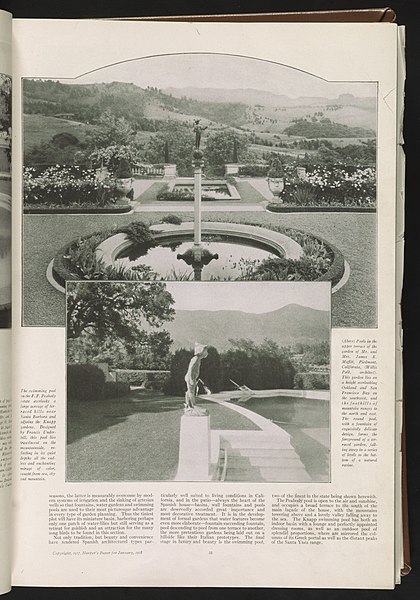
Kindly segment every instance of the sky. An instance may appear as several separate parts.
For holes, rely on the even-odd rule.
[[[316,309],[330,311],[330,285],[326,282],[321,283],[295,282],[262,282],[166,282],[167,289],[172,295],[175,301],[174,310],[208,310],[212,311],[225,310],[236,310],[254,314],[270,312],[289,304],[297,304]]]
[[[226,89],[244,89],[251,88],[286,95],[292,98],[303,96],[319,96],[334,98],[343,93],[351,93],[356,96],[376,96],[376,84],[364,83],[356,83],[328,82],[314,75],[287,66],[258,59],[220,54],[206,54],[192,53],[157,56],[132,60],[105,67],[81,76],[74,80],[60,80],[69,83],[107,83],[115,81],[133,83],[143,88],[153,86],[162,89],[169,87],[208,87]]]

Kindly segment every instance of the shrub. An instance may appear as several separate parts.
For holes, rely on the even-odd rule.
[[[97,179],[94,171],[90,169],[82,169],[78,171],[74,168],[55,165],[47,168],[37,175],[35,168],[25,168],[23,175],[24,190],[23,188],[24,202],[26,206],[38,205],[74,207],[95,206],[106,206],[111,204],[122,195],[115,178],[109,176],[101,181]]]
[[[270,161],[270,165],[267,173],[267,177],[272,178],[280,178],[284,177],[284,169],[283,164],[279,157],[276,156]]]
[[[107,399],[112,398],[116,398],[126,396],[130,391],[130,384],[122,382],[109,381],[104,383],[104,397]]]
[[[182,219],[177,215],[173,214],[168,214],[163,217],[161,221],[163,223],[176,225],[180,225],[182,223]]]
[[[87,401],[102,400],[104,396],[105,375],[99,367],[89,364],[69,364],[67,367],[67,401]]]
[[[150,229],[148,225],[141,221],[135,221],[120,229],[120,233],[121,232],[125,233],[129,241],[136,245],[139,249],[140,248],[148,249],[157,245],[153,234]]]
[[[267,165],[258,165],[249,164],[245,165],[239,166],[238,173],[240,176],[255,177],[267,177],[267,173],[268,167]]]
[[[118,166],[115,172],[115,177],[119,179],[124,179],[133,177],[132,176],[132,170],[129,161],[125,158],[121,158],[119,162]]]
[[[296,374],[294,381],[294,386],[296,389],[315,390],[329,389],[329,373],[308,373],[302,372]]]
[[[126,159],[130,165],[139,161],[139,154],[138,149],[131,145],[121,145],[115,144],[113,145],[96,149],[89,157],[93,164],[98,167],[102,165],[114,172],[117,170],[121,159]]]

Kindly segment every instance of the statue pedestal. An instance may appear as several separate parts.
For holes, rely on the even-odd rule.
[[[179,456],[178,471],[175,480],[184,481],[210,481],[210,416],[190,416],[189,414],[181,416]]]

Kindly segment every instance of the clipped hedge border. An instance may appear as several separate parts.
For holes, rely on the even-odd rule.
[[[308,212],[312,213],[325,212],[333,213],[331,212],[344,213],[348,212],[353,213],[376,213],[376,207],[363,207],[351,206],[347,207],[337,206],[302,206],[268,203],[265,209],[269,212],[278,213],[293,213]]]
[[[329,247],[333,253],[334,258],[332,263],[329,269],[322,276],[315,280],[316,282],[329,281],[331,282],[331,286],[333,287],[340,281],[344,274],[345,268],[345,260],[341,252],[333,245],[322,238],[315,236],[319,240],[325,243],[327,247]]]
[[[118,214],[131,212],[132,208],[131,205],[124,205],[122,206],[98,207],[80,207],[76,208],[66,207],[61,207],[53,208],[49,207],[43,208],[34,208],[24,207],[23,212],[25,214]]]
[[[61,248],[54,256],[52,270],[52,274],[56,282],[65,289],[66,285],[66,281],[77,281],[81,278],[71,272],[65,264],[63,256],[67,253],[69,248],[70,248],[74,242]]]
[[[339,249],[323,238],[317,235],[309,234],[325,244],[333,252],[333,260],[329,269],[320,277],[312,281],[316,282],[327,281],[331,281],[332,288],[340,281],[343,276],[345,268],[345,260]],[[66,287],[66,281],[79,281],[80,277],[71,272],[65,264],[63,256],[66,255],[69,249],[77,240],[61,248],[55,255],[53,261],[52,274],[57,283],[64,288]],[[100,232],[95,232],[80,238],[86,239]],[[277,232],[280,228],[271,227],[266,227]],[[108,231],[106,237],[118,232]],[[294,231],[304,234],[309,233],[299,230]],[[247,223],[249,224],[258,225],[254,223]],[[286,230],[292,228],[285,228]]]

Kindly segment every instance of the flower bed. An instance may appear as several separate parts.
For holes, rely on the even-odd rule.
[[[109,176],[100,181],[96,177],[95,170],[85,169],[78,173],[70,167],[56,166],[47,167],[41,174],[36,175],[34,168],[25,168],[23,174],[23,195],[25,208],[29,209],[33,207],[38,209],[43,206],[52,209],[66,207],[73,209],[87,207],[87,208],[98,207],[96,208],[112,205],[123,195],[117,180]]]
[[[375,170],[371,168],[352,168],[319,166],[307,171],[303,177],[298,178],[290,168],[290,166],[286,166],[285,187],[281,197],[284,203],[296,206],[306,206],[361,207],[374,208],[376,203],[376,181]]]
[[[99,207],[94,205],[72,206],[65,207],[61,206],[54,207],[39,205],[32,205],[29,207],[24,207],[23,214],[118,214],[130,212],[132,208],[130,204],[118,205],[117,203],[109,206],[103,206]]]
[[[285,203],[272,202],[267,204],[266,209],[267,211],[277,213],[282,213],[305,212],[309,213],[314,212],[338,212],[372,213],[376,212],[376,208],[367,206],[355,206],[331,205],[326,205],[320,204],[316,206],[296,205]]]

